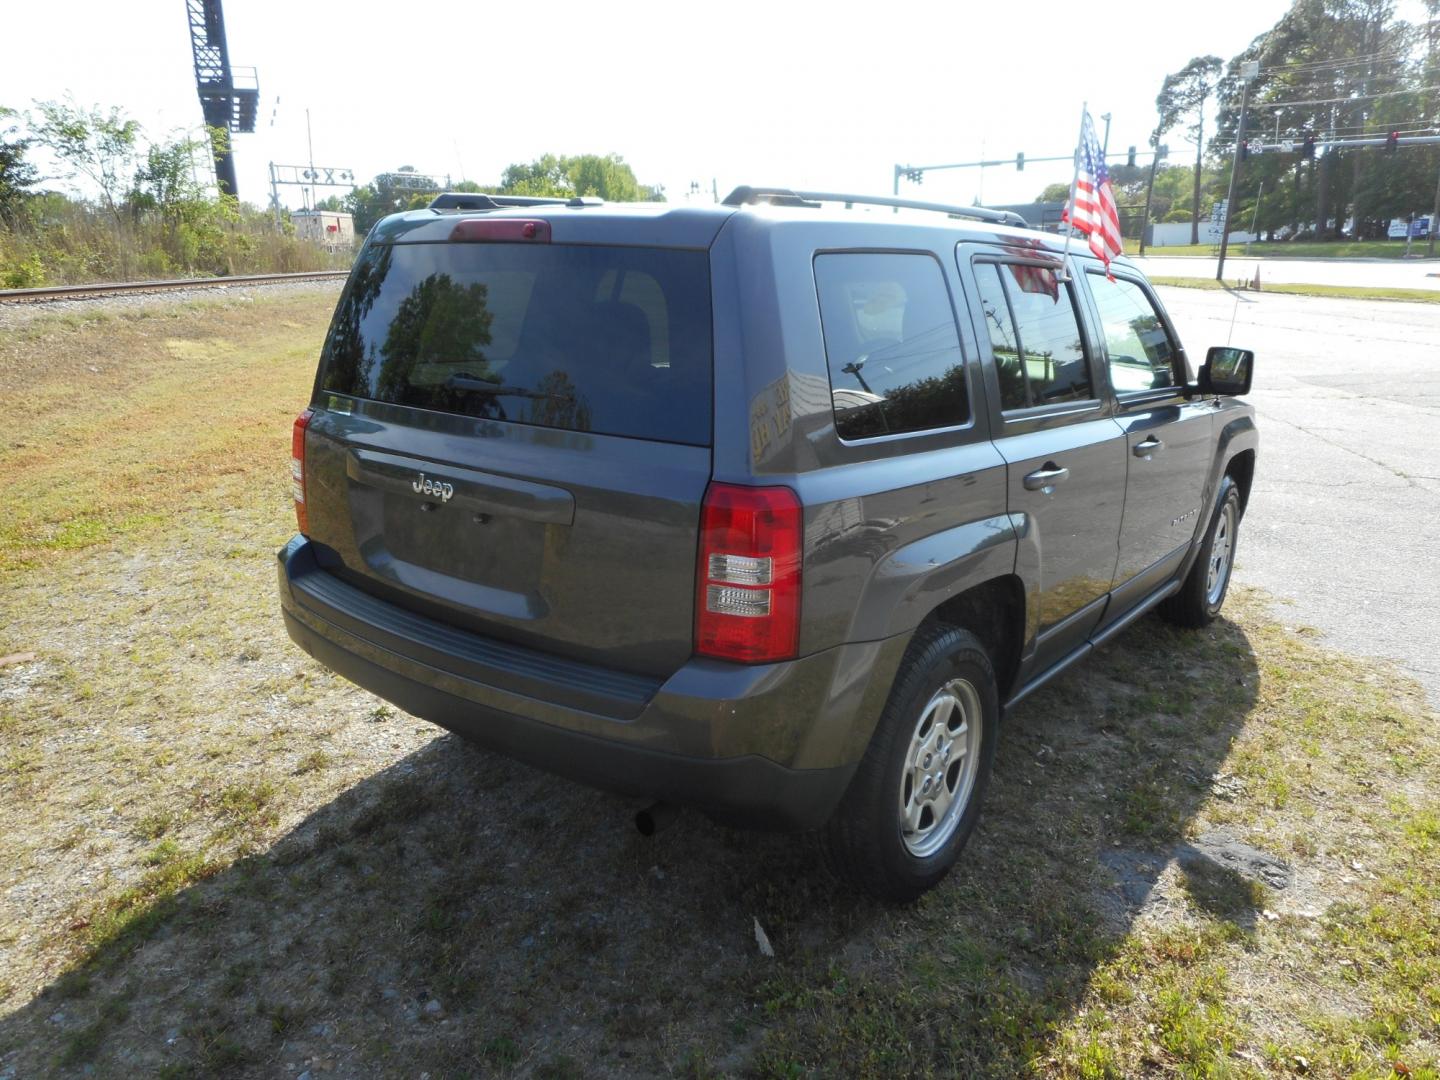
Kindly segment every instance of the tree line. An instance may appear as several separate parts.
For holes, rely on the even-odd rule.
[[[1431,212],[1440,172],[1440,146],[1404,147],[1393,153],[1378,147],[1326,146],[1353,137],[1440,133],[1440,0],[1422,0],[1427,20],[1416,24],[1397,17],[1393,0],[1296,0],[1288,12],[1227,63],[1217,56],[1197,56],[1164,79],[1156,99],[1157,121],[1150,139],[1151,149],[1177,141],[1194,146],[1194,163],[1180,163],[1173,144],[1170,161],[1155,169],[1150,221],[1191,221],[1191,243],[1199,243],[1199,223],[1209,217],[1216,200],[1225,198],[1239,121],[1243,64],[1256,61],[1261,75],[1249,86],[1245,140],[1293,143],[1295,150],[1252,154],[1242,163],[1231,229],[1254,227],[1269,238],[1334,239],[1346,234],[1358,239],[1385,237],[1389,220]],[[1147,198],[1149,168],[1111,168],[1126,235],[1138,235]],[[1042,193],[1041,200],[1066,198],[1068,188],[1053,184]],[[1218,121],[1207,142],[1205,119],[1214,104]],[[1307,136],[1316,140],[1313,158],[1303,153]]]
[[[276,230],[268,212],[215,193],[210,178],[211,138],[179,133],[152,138],[119,108],[85,107],[68,100],[37,102],[26,113],[0,106],[0,287],[19,288],[52,284],[323,269],[348,263],[294,236],[293,230]],[[45,176],[37,160],[53,171]]]
[[[212,138],[225,140],[223,129],[197,137],[181,133],[152,138],[119,108],[85,107],[68,100],[37,102],[26,113],[0,106],[0,289],[53,284],[342,268],[350,263],[350,253],[332,253],[296,237],[288,212],[276,213],[216,192],[211,175]],[[463,181],[452,188],[459,191],[555,196],[598,196],[609,201],[664,200],[662,188],[639,184],[630,166],[618,155],[546,155],[532,162],[511,164],[493,187]],[[426,205],[442,185],[404,167],[319,204],[319,208],[351,212],[358,237],[386,214]]]
[[[391,213],[424,207],[442,188],[457,192],[556,197],[598,197],[608,202],[665,201],[663,186],[641,184],[624,158],[614,153],[606,155],[587,154],[571,156],[544,155],[530,163],[514,163],[505,168],[498,185],[483,186],[473,181],[462,181],[447,185],[408,166],[385,173],[343,195],[330,196],[319,203],[318,208],[352,213],[356,234],[363,235],[379,219]]]

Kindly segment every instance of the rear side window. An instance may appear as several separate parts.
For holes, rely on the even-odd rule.
[[[1091,273],[1088,280],[1099,314],[1105,340],[1110,380],[1117,394],[1177,386],[1176,352],[1165,327],[1150,299],[1139,285],[1121,278],[1107,280],[1103,275]]]
[[[1014,263],[976,263],[975,272],[1000,384],[1002,410],[1012,410],[1093,398],[1080,327],[1070,285],[1060,281],[1053,268]]]
[[[970,418],[964,367],[950,298],[939,263],[927,254],[837,253],[816,256],[814,266],[837,432],[841,438],[849,440],[961,425]]]
[[[321,384],[326,391],[419,408],[533,425],[708,446],[711,426],[711,330],[708,258],[705,252],[644,248],[505,243],[379,244],[365,252],[340,303],[324,350]]]

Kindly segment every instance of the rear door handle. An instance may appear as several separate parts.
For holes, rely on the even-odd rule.
[[[1069,474],[1069,468],[1057,467],[1051,462],[1047,462],[1044,467],[1028,474],[1023,478],[1023,484],[1027,490],[1035,491],[1046,489],[1068,478]]]
[[[1151,454],[1164,448],[1164,443],[1153,435],[1132,446],[1132,453],[1138,457],[1147,457]]]

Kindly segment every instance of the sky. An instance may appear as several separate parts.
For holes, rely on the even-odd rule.
[[[432,0],[406,19],[404,6],[332,1],[224,0],[231,64],[258,68],[262,107],[256,133],[233,138],[242,199],[269,204],[268,162],[303,164],[308,160],[306,110],[310,114],[315,165],[351,168],[360,180],[407,165],[432,174],[493,185],[507,164],[554,154],[619,153],[643,184],[663,184],[670,201],[683,201],[697,182],[704,202],[740,183],[889,194],[895,162],[919,165],[1070,154],[1084,100],[1096,118],[1111,113],[1110,150],[1145,146],[1155,121],[1154,99],[1165,75],[1206,52],[1228,60],[1282,16],[1290,0],[1210,0],[1180,27],[1156,12],[1179,10],[1131,0],[1096,6],[1037,1],[1020,6],[919,3],[706,4],[668,0],[644,14],[563,0],[487,18],[485,6]],[[61,9],[14,3],[0,20],[0,105],[18,109],[70,94],[81,104],[118,105],[153,137],[201,125],[184,0],[71,0]],[[1068,164],[929,172],[920,187],[902,181],[902,193],[936,201],[1029,202],[1049,183],[1070,181]],[[1076,14],[1102,11],[1107,21],[1090,31]],[[280,188],[282,204],[299,207],[300,188]],[[1171,136],[1172,160],[1185,160],[1184,143]]]

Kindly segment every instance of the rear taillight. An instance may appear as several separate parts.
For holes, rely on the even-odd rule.
[[[787,487],[756,487],[711,483],[702,508],[697,581],[695,648],[699,655],[747,663],[773,662],[795,657],[798,645],[801,567],[802,517],[799,498]]]
[[[292,458],[291,462],[292,492],[299,531],[303,534],[308,533],[308,522],[306,502],[305,467],[305,450],[306,430],[314,412],[307,408],[296,417],[292,430]]]

